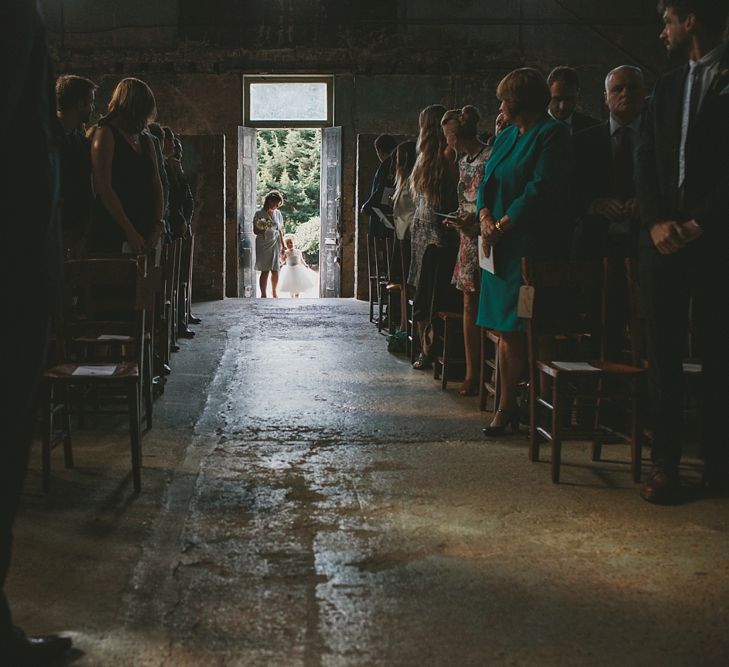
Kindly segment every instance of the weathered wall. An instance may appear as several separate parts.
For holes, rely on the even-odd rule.
[[[182,135],[184,149],[183,156],[183,167],[195,195],[195,207],[192,223],[194,235],[193,300],[216,300],[225,298],[226,248],[225,171],[225,137],[221,135],[206,134],[204,135]]]
[[[659,27],[654,2],[567,0],[376,0],[208,0],[159,0],[153,4],[138,0],[44,0],[58,71],[85,74],[102,83],[101,109],[117,79],[132,75],[148,80],[157,96],[161,120],[183,134],[223,134],[226,138],[226,294],[235,296],[238,244],[234,197],[237,165],[236,128],[241,121],[241,75],[247,73],[329,73],[336,75],[335,122],[343,127],[343,206],[342,295],[354,295],[355,262],[367,259],[354,257],[357,233],[355,174],[357,135],[385,132],[414,135],[420,108],[436,102],[450,107],[470,102],[479,106],[489,127],[497,107],[493,91],[500,77],[515,66],[537,66],[545,73],[555,65],[568,63],[577,67],[583,79],[583,107],[594,114],[602,114],[602,81],[607,70],[622,63],[642,65],[651,79],[665,64],[658,36]]]

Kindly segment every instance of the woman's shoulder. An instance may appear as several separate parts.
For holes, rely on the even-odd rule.
[[[255,210],[254,217],[254,219],[258,219],[262,218],[267,217],[266,214],[265,210],[262,208]]]

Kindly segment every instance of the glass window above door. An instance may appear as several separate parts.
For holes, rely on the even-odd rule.
[[[333,82],[331,77],[309,77],[303,78],[281,77],[245,76],[244,81],[244,125],[256,127],[324,127],[333,125]]]

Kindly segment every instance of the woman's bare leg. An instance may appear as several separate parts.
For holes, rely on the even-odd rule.
[[[278,298],[277,289],[278,282],[279,278],[279,271],[271,271],[272,294],[272,298]]]
[[[463,327],[465,360],[466,368],[465,377],[462,389],[468,391],[472,391],[479,375],[478,368],[480,348],[480,340],[476,320],[478,308],[478,293],[474,292],[463,292]]]
[[[269,271],[262,271],[259,280],[260,293],[262,299],[267,297],[267,286]]]
[[[498,351],[499,377],[500,387],[500,399],[498,409],[491,424],[493,426],[501,426],[507,423],[516,405],[516,398],[518,385],[523,376],[527,361],[526,356],[526,339],[524,334],[519,332],[501,333]]]

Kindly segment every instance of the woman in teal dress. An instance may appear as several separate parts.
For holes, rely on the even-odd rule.
[[[516,403],[517,386],[526,366],[525,322],[517,315],[518,296],[521,285],[521,260],[523,256],[556,258],[569,256],[571,228],[569,213],[569,185],[572,176],[573,154],[569,127],[546,114],[550,96],[549,89],[542,75],[534,69],[522,68],[509,73],[497,87],[497,96],[501,102],[500,110],[509,124],[496,138],[478,192],[477,203],[482,243],[485,251],[494,253],[495,274],[482,270],[477,325],[500,332],[499,357],[500,401],[492,423],[483,431],[487,435],[502,435],[509,424],[515,431],[518,426]]]

